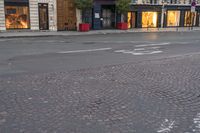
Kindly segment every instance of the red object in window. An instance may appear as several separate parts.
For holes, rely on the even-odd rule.
[[[90,24],[86,23],[83,23],[79,24],[79,31],[84,32],[86,32],[90,30]]]
[[[117,28],[121,30],[128,30],[128,23],[121,22],[117,24]]]

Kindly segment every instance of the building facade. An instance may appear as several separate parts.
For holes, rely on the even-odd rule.
[[[194,13],[191,12],[191,4],[192,0],[132,0],[131,4],[130,5],[130,10],[127,15],[128,26],[130,29],[133,28],[158,28],[165,27],[163,28],[172,27],[180,27],[199,26],[200,24],[199,19],[200,21],[200,1],[197,1],[196,12]],[[94,0],[94,5],[92,17],[92,23],[93,29],[105,29],[116,28],[116,22],[117,24],[120,20],[120,16],[117,12],[115,8],[115,0]]]
[[[6,30],[47,30],[56,31],[57,29],[57,19],[56,4],[55,0],[3,0],[5,1],[0,1],[0,29],[1,31]]]
[[[0,31],[11,30],[48,30],[52,31],[63,30],[74,30],[78,29],[78,24],[81,23],[81,14],[76,9],[74,4],[74,0],[0,0]],[[195,12],[191,13],[191,4],[192,0],[133,0],[130,4],[130,10],[127,14],[127,20],[129,28],[149,28],[172,27],[181,27],[200,26],[200,0],[197,1]],[[89,12],[85,14],[88,22],[91,23],[91,28],[95,30],[102,29],[114,29],[120,20],[120,15],[116,13],[115,0],[94,0],[94,4],[93,9]]]
[[[116,18],[117,18],[115,6],[115,0],[94,0],[94,4],[92,16],[92,21],[93,29],[111,29],[116,27]]]
[[[58,30],[75,30],[77,29],[77,25],[76,10],[74,2],[74,0],[57,0],[57,24]]]
[[[182,27],[195,26],[199,26],[199,21],[200,7],[197,3],[195,14],[191,12],[191,1],[189,0],[169,0],[165,1],[157,0],[133,0],[130,6],[130,12],[128,12],[128,27],[131,28],[145,28],[170,27]]]
[[[56,7],[57,9],[57,4],[55,0],[29,0],[29,4],[30,18],[30,29],[33,30],[47,30],[56,31],[57,29],[57,14]]]

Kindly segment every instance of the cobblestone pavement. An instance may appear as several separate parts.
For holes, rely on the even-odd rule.
[[[200,131],[200,55],[190,56],[147,61],[135,64],[130,63],[112,66],[107,66],[96,68],[76,70],[75,71],[28,75],[24,75],[0,78],[0,133],[199,133]]]

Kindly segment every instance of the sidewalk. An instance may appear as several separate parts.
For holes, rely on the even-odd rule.
[[[70,31],[61,31],[57,32],[47,31],[14,31],[4,32],[0,32],[0,38],[9,38],[26,37],[40,37],[57,36],[69,36],[82,35],[86,35],[103,34],[109,34],[126,33],[132,33],[139,32],[143,33],[148,32],[185,32],[200,31],[200,27],[193,27],[192,31],[191,28],[192,27],[180,27],[176,28],[140,28],[125,30],[119,30],[115,29],[111,30],[92,30],[88,32],[84,32]]]

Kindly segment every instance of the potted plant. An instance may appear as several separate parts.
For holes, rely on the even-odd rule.
[[[117,28],[123,30],[127,30],[128,28],[127,18],[127,14],[130,8],[130,6],[131,0],[117,0],[116,3],[116,7],[117,11],[120,15],[120,19],[121,21],[117,23]]]
[[[82,22],[79,23],[79,31],[89,31],[90,29],[90,24],[88,18],[86,16],[87,13],[90,12],[93,6],[93,0],[75,0],[75,4],[76,8],[80,10],[80,14],[82,17],[81,16]]]

